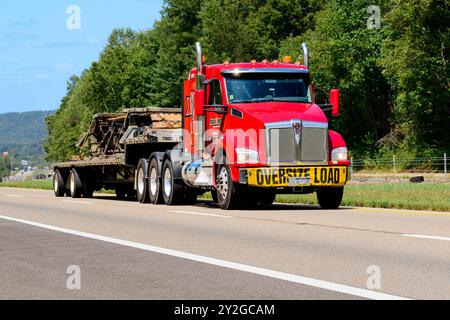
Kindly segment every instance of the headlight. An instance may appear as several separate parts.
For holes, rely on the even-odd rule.
[[[332,150],[332,154],[331,159],[332,157],[332,161],[347,161],[348,159],[348,151],[347,147],[341,147]]]
[[[237,163],[240,164],[254,164],[259,162],[259,158],[258,153],[257,151],[248,149],[236,148]]]

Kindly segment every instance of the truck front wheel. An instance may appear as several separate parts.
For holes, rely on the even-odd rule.
[[[231,177],[231,172],[228,164],[223,164],[218,167],[216,179],[217,198],[220,208],[224,210],[232,210],[239,209],[241,205],[241,199],[243,195],[244,191],[242,187],[237,183],[234,182]]]
[[[344,190],[344,188],[329,188],[323,187],[325,188],[320,188],[316,191],[319,204],[322,209],[329,209],[333,210],[339,208],[342,202]]]

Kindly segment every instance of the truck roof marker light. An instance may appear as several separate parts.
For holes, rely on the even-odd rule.
[[[267,64],[268,62],[267,58],[266,60],[265,58],[262,62],[263,64]]]
[[[225,65],[229,65],[230,63],[230,61],[226,60],[225,60],[223,64]]]
[[[257,61],[256,60],[252,60],[251,63],[252,65],[256,65]]]
[[[278,60],[274,60],[273,63],[274,64],[278,64],[280,62]]]
[[[284,56],[282,60],[282,62],[287,64],[291,64],[293,61],[291,56]]]
[[[295,64],[296,66],[300,66],[301,64],[301,62],[300,61],[296,61]]]

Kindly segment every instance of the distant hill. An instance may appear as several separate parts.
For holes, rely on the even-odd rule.
[[[3,152],[8,151],[13,160],[16,165],[22,160],[28,160],[34,165],[42,162],[45,155],[43,144],[48,134],[46,129],[45,118],[49,115],[53,113],[53,111],[31,111],[33,112],[13,113],[0,114],[0,157]]]

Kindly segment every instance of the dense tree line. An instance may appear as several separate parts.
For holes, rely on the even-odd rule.
[[[311,66],[318,102],[326,101],[328,90],[336,86],[342,90],[343,116],[332,124],[343,133],[355,155],[372,157],[392,153],[407,155],[427,155],[450,150],[449,130],[450,126],[450,70],[449,66],[450,22],[449,2],[444,0],[186,0],[166,0],[160,20],[150,29],[138,32],[127,29],[114,30],[98,60],[79,76],[73,76],[68,83],[68,90],[56,114],[46,119],[50,135],[46,148],[49,160],[66,160],[75,150],[74,145],[82,131],[86,129],[94,113],[116,111],[129,107],[155,106],[172,107],[179,105],[179,82],[187,76],[188,71],[194,64],[194,42],[201,40],[209,63],[219,63],[225,60],[239,62],[254,59],[278,59],[286,54],[300,60],[300,43],[306,41],[310,44]],[[368,28],[368,21],[371,17],[370,5],[378,5],[381,15],[381,28]]]
[[[9,159],[4,157],[1,157],[0,160],[0,181],[2,181],[2,178],[9,176],[10,168]]]

